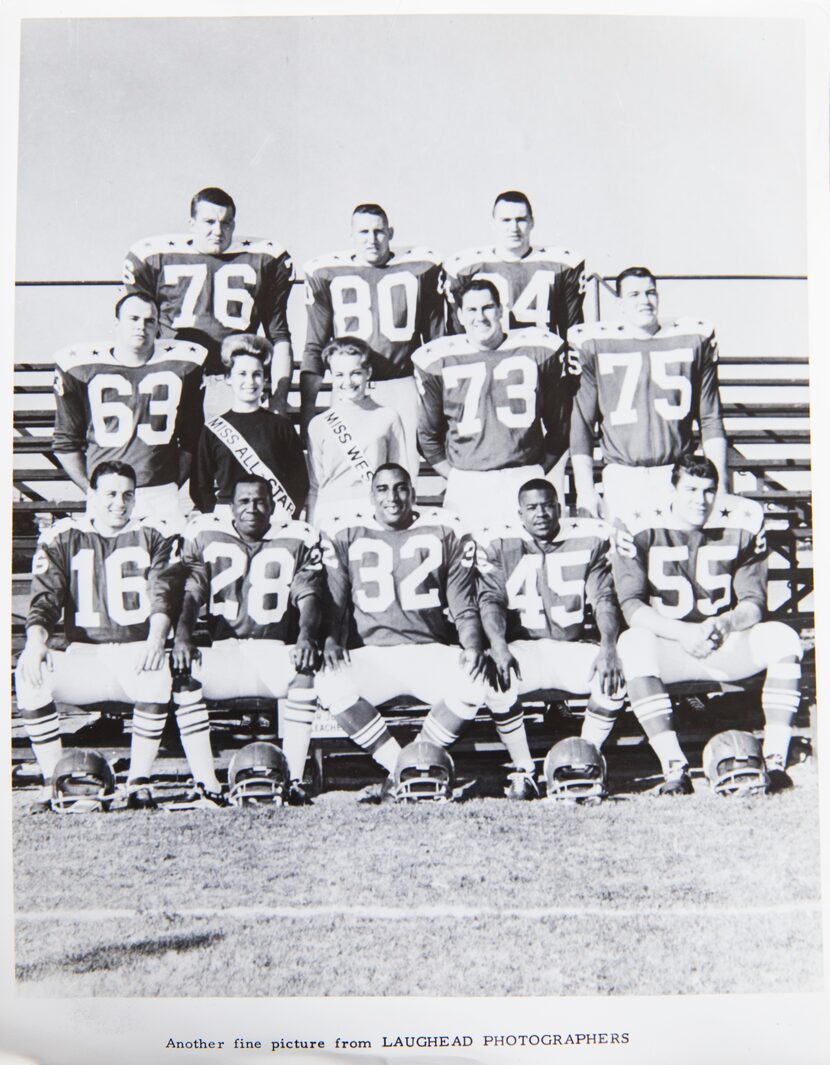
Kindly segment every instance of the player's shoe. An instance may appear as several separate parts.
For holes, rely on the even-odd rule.
[[[28,808],[30,814],[38,814],[51,812],[52,808],[51,804],[52,796],[52,788],[51,784],[45,784],[39,788],[37,796],[30,804]]]
[[[540,798],[540,792],[533,773],[526,770],[514,770],[508,774],[508,781],[503,793],[507,799],[515,801],[529,801]]]
[[[765,763],[769,782],[768,793],[775,793],[789,789],[793,787],[793,782],[786,770],[786,760],[781,754],[776,754],[765,757]]]
[[[196,782],[183,799],[176,800],[164,804],[163,809],[169,812],[173,812],[193,810],[214,810],[225,809],[228,805],[228,801],[221,792],[211,791],[201,782]]]
[[[677,796],[694,794],[694,788],[688,770],[687,764],[681,762],[671,763],[663,781],[658,790],[658,795],[665,796]]]
[[[290,806],[299,806],[312,805],[312,800],[307,790],[300,779],[295,779],[290,781],[286,797],[287,804]]]
[[[127,781],[126,809],[135,810],[148,810],[157,809],[158,804],[153,793],[149,778],[141,777]]]
[[[382,783],[370,785],[363,789],[358,798],[358,802],[365,804],[380,804],[389,803],[395,801],[396,786],[393,778],[393,774],[390,773]]]

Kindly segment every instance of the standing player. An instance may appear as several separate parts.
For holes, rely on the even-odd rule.
[[[38,807],[46,808],[51,777],[62,751],[56,702],[84,705],[105,701],[134,703],[127,805],[154,806],[149,779],[167,717],[172,685],[164,648],[176,604],[171,572],[176,545],[156,523],[131,520],[135,499],[135,473],[129,465],[109,460],[98,465],[91,473],[87,514],[58,522],[43,533],[33,563],[32,597],[27,620],[26,643],[16,670],[16,697],[46,785]],[[176,714],[182,742],[195,780],[197,795],[209,804],[220,789],[214,774],[207,715],[203,708],[180,708]],[[49,644],[62,615],[67,651],[51,650]]]
[[[462,517],[468,528],[489,522],[511,520],[519,487],[531,477],[539,477],[551,470],[567,447],[567,415],[568,395],[564,343],[554,334],[532,328],[504,332],[498,291],[491,281],[475,278],[459,294],[460,316],[466,335],[440,338],[418,351],[413,358],[422,399],[419,422],[419,441],[426,460],[448,481],[444,505]]]
[[[672,464],[694,449],[693,421],[699,421],[704,454],[715,464],[722,485],[726,484],[727,443],[723,426],[717,376],[717,345],[713,329],[702,321],[685,319],[658,320],[658,294],[654,276],[644,267],[631,267],[621,272],[615,285],[625,318],[621,323],[603,321],[573,329],[569,341],[577,349],[582,371],[572,413],[570,447],[579,507],[596,517],[600,512],[600,501],[593,480],[594,429],[599,421],[603,460],[604,516],[626,520],[668,493]]]
[[[325,651],[326,668],[317,677],[317,690],[321,703],[335,715],[341,727],[391,775],[401,749],[376,709],[379,704],[403,695],[411,695],[432,705],[419,737],[446,748],[458,738],[482,702],[484,684],[477,680],[484,666],[482,633],[475,602],[474,574],[459,537],[459,520],[439,509],[413,511],[414,493],[410,477],[401,466],[389,463],[378,468],[372,482],[373,516],[356,515],[329,526],[330,540],[323,545],[332,605]]]
[[[498,690],[489,689],[486,700],[515,768],[506,795],[520,800],[538,797],[534,763],[528,745],[519,696],[536,690],[555,689],[590,695],[581,735],[599,749],[611,731],[622,704],[623,671],[615,648],[620,629],[620,615],[613,586],[609,557],[608,528],[600,521],[580,519],[560,521],[560,507],[554,488],[547,480],[530,480],[519,490],[519,524],[493,527],[478,534],[476,558],[479,609],[500,683]],[[583,641],[586,599],[591,605],[600,637],[599,646]]]
[[[285,412],[292,365],[291,345],[286,310],[294,274],[290,256],[277,242],[260,238],[234,238],[237,211],[233,199],[221,188],[204,188],[195,194],[190,205],[190,234],[165,235],[137,241],[124,260],[123,277],[126,293],[146,296],[160,306],[162,336],[194,340],[207,349],[205,415],[224,412],[231,404],[220,358],[221,343],[229,334],[256,333],[260,326],[274,347],[272,408]]]
[[[287,416],[262,408],[262,395],[267,386],[273,351],[270,341],[255,335],[229,336],[223,341],[221,355],[233,396],[232,409],[208,419],[202,431],[190,480],[190,494],[198,509],[207,513],[217,508],[229,512],[235,484],[241,476],[253,474],[262,477],[270,483],[278,511],[289,517],[298,514],[305,502],[308,489],[308,475],[300,440]]]
[[[665,780],[659,793],[673,795],[692,793],[688,764],[674,729],[672,705],[666,685],[693,680],[731,681],[767,670],[762,696],[765,725],[763,750],[772,788],[790,786],[785,767],[794,718],[799,704],[801,643],[797,633],[781,622],[761,622],[766,609],[767,561],[762,509],[756,502],[729,495],[716,496],[719,475],[710,459],[685,456],[674,463],[670,506],[645,510],[630,527],[633,539],[624,533],[617,535],[613,567],[618,596],[629,628],[618,641],[631,704],[661,764]]]
[[[310,479],[308,506],[309,521],[319,528],[330,518],[343,515],[343,508],[370,505],[372,476],[379,466],[388,462],[405,464],[407,460],[403,427],[399,416],[393,409],[378,405],[367,392],[372,373],[371,352],[366,343],[355,338],[334,340],[324,349],[322,358],[331,375],[332,391],[331,408],[312,419],[308,429],[308,464]],[[417,476],[417,469],[408,471],[413,478]]]
[[[242,475],[234,488],[230,515],[208,515],[195,518],[185,532],[183,555],[186,577],[184,600],[175,636],[173,663],[175,669],[188,672],[193,664],[194,687],[179,694],[193,707],[204,707],[203,699],[285,698],[283,746],[291,778],[288,801],[296,805],[307,801],[301,784],[310,739],[315,703],[311,674],[318,654],[317,642],[324,582],[321,551],[317,534],[305,523],[286,519],[284,515],[272,522],[275,506],[269,482],[258,476]],[[201,607],[205,607],[212,645],[196,653],[192,636]]]
[[[459,296],[466,282],[475,277],[491,281],[498,291],[503,313],[502,329],[533,327],[550,331],[564,338],[572,326],[583,321],[584,277],[584,262],[578,254],[559,247],[532,247],[531,240],[534,220],[530,201],[524,193],[512,190],[499,194],[493,206],[492,223],[496,243],[492,246],[470,249],[452,256],[445,265],[449,320],[453,332],[463,332]]]
[[[136,505],[138,517],[152,514],[166,519],[174,529],[180,523],[179,488],[187,479],[202,423],[201,375],[206,351],[194,343],[178,340],[157,341],[158,311],[155,303],[141,296],[122,296],[116,305],[115,343],[81,343],[57,353],[55,377],[56,409],[53,451],[73,482],[85,491],[89,488],[88,473],[103,461],[121,461],[133,466],[137,479]]]
[[[372,349],[373,396],[381,405],[395,409],[401,418],[407,442],[409,468],[417,471],[417,400],[411,357],[416,348],[445,332],[441,265],[433,252],[420,248],[395,250],[390,246],[394,233],[383,208],[375,204],[360,204],[353,210],[351,226],[353,250],[322,255],[305,266],[308,325],[301,372],[302,420],[305,427],[313,415],[324,369],[320,353],[330,340],[346,336],[363,339]]]

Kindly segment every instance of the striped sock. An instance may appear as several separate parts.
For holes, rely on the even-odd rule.
[[[763,751],[765,757],[780,755],[786,763],[792,732],[792,725],[800,704],[801,664],[797,661],[773,663],[768,669],[762,693],[762,704],[765,720]]]
[[[631,707],[660,761],[664,773],[668,772],[670,762],[687,762],[680,746],[674,727],[672,703],[669,695],[664,691],[656,691],[637,699],[631,697]]]
[[[376,708],[363,699],[359,699],[356,703],[344,710],[335,713],[337,722],[356,744],[373,756],[375,761],[390,772],[394,770],[400,748],[399,744],[394,739]]]
[[[62,755],[62,746],[57,709],[54,702],[49,702],[46,706],[29,711],[21,711],[25,729],[45,783],[50,782],[55,768]]]
[[[187,689],[173,693],[173,698],[176,705],[176,718],[183,748],[192,774],[196,782],[201,782],[210,791],[220,791],[221,787],[215,773],[214,761],[210,739],[210,726],[208,712],[202,697],[202,690],[200,686],[191,690]]]
[[[431,708],[423,724],[421,732],[418,738],[426,740],[448,749],[461,735],[475,715],[476,706],[463,705],[464,714],[459,714],[448,706],[446,702],[442,701]]]
[[[535,764],[530,751],[524,721],[522,706],[518,703],[506,713],[492,711],[492,716],[499,736],[507,751],[514,766],[518,769],[535,773]]]
[[[590,742],[600,749],[609,736],[622,709],[622,700],[613,705],[600,705],[591,697],[587,704],[581,732],[581,738]]]
[[[292,780],[299,780],[303,778],[316,708],[316,696],[312,687],[290,687],[286,697],[282,704],[283,750],[289,765],[289,775]]]
[[[167,706],[160,706],[153,704],[141,704],[135,706],[132,718],[132,733],[130,763],[128,779],[146,778],[150,776],[153,764],[157,755],[167,718]]]

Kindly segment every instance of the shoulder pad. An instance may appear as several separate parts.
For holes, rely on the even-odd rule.
[[[558,263],[571,268],[580,267],[584,262],[584,256],[572,250],[561,247],[547,246],[538,248],[532,248],[530,254],[522,261],[546,261]]]
[[[550,331],[534,327],[527,328],[515,329],[510,330],[505,340],[498,350],[501,351],[510,350],[520,347],[545,347],[557,354],[565,342],[556,334]]]
[[[465,334],[458,334],[435,339],[417,350],[411,357],[413,364],[423,371],[429,370],[433,365],[442,359],[454,355],[472,355],[478,353],[471,345]]]
[[[59,536],[76,528],[82,531],[91,531],[91,527],[88,519],[84,522],[79,521],[78,517],[86,518],[86,515],[80,515],[77,517],[69,516],[57,520],[50,526],[42,531],[38,539],[38,544],[44,546],[48,546],[54,543]]]
[[[587,518],[566,518],[561,521],[559,530],[556,537],[556,541],[583,538],[595,538],[599,540],[606,540],[610,538],[611,530],[606,522],[599,519]]]
[[[170,252],[195,254],[192,235],[184,234],[162,234],[164,235],[153,236],[139,240],[130,247],[129,252],[138,259],[145,259],[155,255]]]
[[[139,528],[148,528],[157,532],[167,539],[174,535],[174,531],[170,525],[167,519],[155,516],[146,516],[129,524],[124,531],[132,527]]]
[[[447,259],[444,265],[448,274],[455,275],[459,272],[469,267],[498,259],[495,247],[487,247],[479,246],[458,252]]]
[[[472,533],[477,544],[485,548],[495,542],[501,540],[519,539],[528,542],[532,541],[532,537],[521,525],[513,523],[498,523],[478,528]]]
[[[286,537],[301,540],[306,546],[311,547],[319,542],[319,533],[304,521],[288,519],[273,522],[266,533],[265,539],[271,540]]]
[[[642,513],[636,512],[628,518],[626,527],[631,534],[635,535],[648,529],[667,528],[677,528],[677,523],[669,504],[657,507],[647,507]]]
[[[366,512],[356,511],[352,509],[342,517],[335,516],[326,520],[326,533],[329,539],[333,539],[342,531],[351,528],[366,528],[376,530],[381,528],[371,511],[371,504],[367,503]]]
[[[352,251],[349,250],[324,253],[308,261],[303,268],[303,272],[306,277],[320,269],[331,267],[340,267],[354,265],[352,262]]]
[[[441,258],[436,252],[424,247],[415,247],[406,249],[393,249],[393,259],[390,264],[409,262],[425,262],[434,265],[441,265]]]
[[[212,530],[234,532],[231,525],[221,515],[213,513],[197,514],[189,519],[182,534],[185,539],[193,541],[202,532]]]
[[[440,525],[451,530],[457,536],[461,536],[464,528],[464,524],[461,518],[453,512],[440,507],[426,507],[424,508],[416,508],[417,518],[409,528],[410,529],[426,525]]]
[[[65,372],[81,366],[112,361],[112,348],[109,342],[104,341],[100,343],[86,342],[69,346],[58,351],[54,357],[56,366]]]
[[[199,344],[189,341],[162,338],[157,340],[152,361],[156,362],[173,361],[185,361],[199,366],[203,365],[207,355],[207,350]]]
[[[712,514],[706,524],[705,528],[719,528],[742,529],[754,535],[760,531],[764,524],[765,517],[763,508],[758,501],[744,498],[738,495],[723,495],[716,499]]]
[[[568,328],[568,340],[572,345],[577,346],[590,340],[611,337],[621,323],[599,321],[595,322],[584,323]]]
[[[686,335],[698,335],[704,338],[712,337],[715,328],[707,321],[692,317],[683,317],[661,322],[661,333],[674,333]]]
[[[278,258],[288,253],[278,242],[266,238],[256,237],[240,237],[236,238],[223,254],[253,253],[266,254],[274,258]]]

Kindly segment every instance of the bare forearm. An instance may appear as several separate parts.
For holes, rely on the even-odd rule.
[[[728,492],[730,488],[728,480],[727,455],[728,447],[726,437],[711,437],[703,441],[702,448],[705,456],[710,459],[717,469],[721,491]]]
[[[86,471],[86,463],[84,455],[80,450],[76,452],[56,452],[55,454],[59,462],[72,481],[85,492],[89,489],[89,483]]]
[[[507,646],[506,635],[506,626],[507,622],[505,610],[498,605],[493,603],[484,602],[479,604],[481,623],[485,634],[492,648]]]
[[[752,601],[746,600],[737,605],[734,609],[720,616],[719,620],[727,619],[730,631],[737,632],[744,631],[759,623],[762,619],[762,612],[758,604]]]
[[[322,376],[310,371],[302,371],[300,378],[301,414],[301,423],[304,430],[315,413],[317,397],[322,383]]]
[[[316,595],[306,595],[299,603],[299,637],[312,642],[317,640],[322,620],[322,606]]]
[[[665,617],[647,604],[642,604],[635,612],[626,614],[630,628],[642,628],[666,639],[679,642],[683,633],[687,627],[687,623],[679,620]]]
[[[293,367],[292,348],[289,340],[275,342],[271,371],[272,385],[271,407],[278,406],[284,409],[287,404],[288,395],[291,383]]]
[[[572,467],[577,495],[583,495],[591,492],[594,488],[593,469],[593,461],[592,456],[585,454],[576,454],[572,452],[570,458]]]
[[[594,615],[602,644],[615,645],[621,628],[621,619],[619,610],[614,602],[603,600],[594,607]]]

